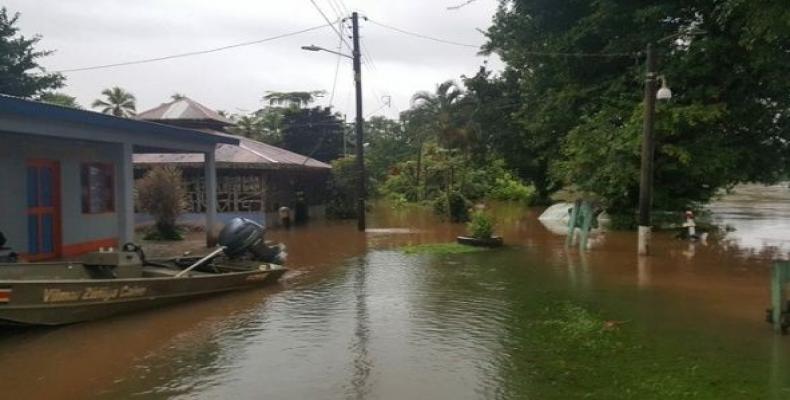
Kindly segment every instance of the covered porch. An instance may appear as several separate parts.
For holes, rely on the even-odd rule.
[[[0,182],[4,183],[0,195],[0,230],[7,239],[6,247],[10,247],[26,260],[69,259],[102,247],[115,247],[134,240],[134,154],[161,153],[201,154],[206,185],[206,242],[212,245],[216,234],[217,185],[215,151],[218,144],[239,144],[235,138],[182,128],[68,108],[0,95]]]

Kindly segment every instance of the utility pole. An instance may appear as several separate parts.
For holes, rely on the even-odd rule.
[[[644,110],[643,133],[641,152],[641,168],[639,201],[638,232],[638,255],[643,256],[649,255],[649,245],[651,234],[651,214],[653,183],[654,133],[654,121],[656,94],[656,55],[652,44],[648,44],[646,51],[646,75],[644,91]]]
[[[352,54],[356,97],[356,121],[355,125],[356,135],[356,160],[358,176],[357,188],[358,226],[358,231],[365,231],[366,227],[365,214],[365,180],[363,128],[364,121],[363,116],[362,101],[361,63],[360,59],[361,55],[359,40],[359,32],[358,13],[353,11],[352,16],[353,50]]]

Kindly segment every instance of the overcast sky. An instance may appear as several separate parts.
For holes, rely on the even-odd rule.
[[[163,56],[218,47],[296,31],[326,23],[310,0],[206,0],[5,0],[4,5],[12,12],[22,12],[19,26],[25,35],[39,34],[44,36],[38,47],[57,51],[41,61],[45,67],[53,71]],[[220,52],[153,63],[100,70],[67,73],[67,87],[62,91],[75,96],[85,108],[97,97],[102,89],[116,85],[131,91],[138,98],[138,112],[167,101],[174,92],[182,93],[212,108],[232,112],[250,111],[261,107],[261,97],[268,91],[326,90],[328,94],[318,103],[329,104],[337,57],[331,54],[302,51],[299,46],[312,44],[336,50],[340,40],[331,28],[327,28],[269,42]],[[391,107],[385,107],[377,114],[393,117],[408,107],[411,95],[418,90],[432,90],[438,82],[465,74],[473,74],[486,58],[478,56],[475,48],[448,45],[401,34],[361,20],[362,41],[372,60],[363,70],[364,104],[366,116],[381,108],[383,96],[391,96]],[[485,38],[476,28],[487,29],[497,4],[497,0],[478,0],[458,10],[446,9],[464,0],[314,0],[330,19],[336,19],[342,2],[350,11],[357,11],[374,21],[423,34],[476,45],[484,44]],[[351,61],[342,58],[333,105],[352,119],[354,109]],[[489,65],[499,69],[499,60],[489,60]]]

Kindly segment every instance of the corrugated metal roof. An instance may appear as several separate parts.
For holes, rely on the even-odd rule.
[[[327,169],[332,168],[329,164],[274,146],[239,136],[214,131],[212,133],[225,136],[239,140],[239,145],[221,144],[216,148],[216,163],[227,164],[251,168],[268,169]],[[203,162],[203,154],[134,154],[134,163],[139,164],[197,164]]]
[[[218,122],[227,125],[232,125],[233,122],[207,107],[187,97],[186,97],[166,103],[149,110],[137,114],[135,118],[147,120],[163,121],[172,120],[186,120],[201,121],[199,120]]]

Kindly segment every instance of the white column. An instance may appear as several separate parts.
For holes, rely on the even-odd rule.
[[[133,148],[131,143],[123,143],[120,164],[120,170],[119,183],[120,193],[117,213],[119,220],[119,246],[125,243],[134,241],[134,230],[135,226],[134,217],[134,186],[133,163]]]
[[[205,160],[204,164],[206,207],[206,242],[209,247],[213,247],[216,243],[216,232],[215,232],[217,221],[217,188],[216,171],[215,152],[212,151],[204,153]]]

